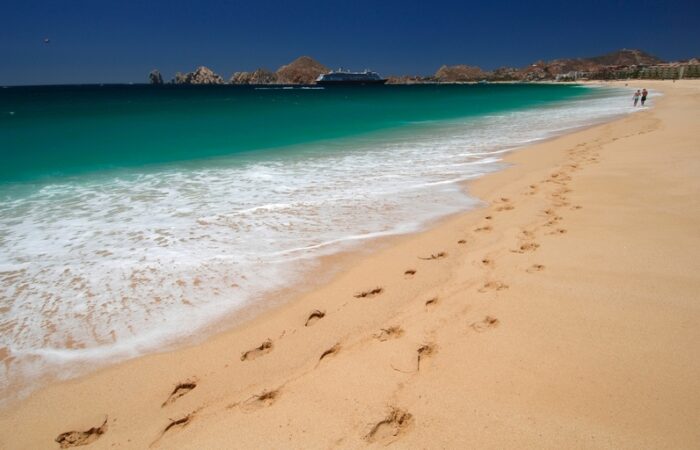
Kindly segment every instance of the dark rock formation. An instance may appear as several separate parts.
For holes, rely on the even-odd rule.
[[[275,73],[265,69],[258,69],[253,72],[237,72],[233,74],[229,81],[232,84],[277,84],[277,76]]]
[[[283,84],[313,84],[320,74],[329,72],[329,69],[311,58],[307,56],[302,56],[290,63],[279,68],[276,73],[278,83]]]
[[[463,65],[448,66],[444,65],[439,68],[434,77],[439,82],[463,82],[478,81],[484,79],[488,76],[488,73],[483,71],[481,68]]]
[[[515,81],[521,79],[518,69],[510,67],[501,67],[494,70],[487,79],[493,81]]]
[[[161,85],[163,84],[163,80],[162,76],[158,70],[154,68],[149,74],[149,80],[150,84],[157,85]]]
[[[172,81],[173,84],[186,84],[187,78],[187,74],[182,74],[181,72],[177,72],[174,77]]]
[[[403,76],[391,76],[387,77],[387,81],[386,84],[419,84],[430,83],[436,81],[432,77],[414,76],[405,75]]]
[[[537,81],[544,80],[548,78],[548,73],[545,62],[540,60],[530,65],[520,69],[517,73],[518,80],[533,81]]]
[[[229,84],[250,84],[251,74],[252,76],[251,72],[237,72],[233,73],[229,80]]]
[[[220,84],[224,84],[224,80],[210,69],[201,65],[193,72],[185,74],[178,72],[173,81],[174,84],[188,84],[201,85]]]

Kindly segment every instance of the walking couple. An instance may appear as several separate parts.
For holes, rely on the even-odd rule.
[[[633,96],[634,104],[635,108],[636,107],[641,97],[641,106],[644,106],[645,102],[647,98],[648,92],[646,89],[641,90],[643,91],[637,90]]]

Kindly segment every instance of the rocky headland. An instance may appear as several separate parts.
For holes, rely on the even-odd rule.
[[[623,49],[602,55],[585,58],[556,59],[549,61],[539,60],[521,68],[503,67],[488,71],[476,66],[464,65],[441,66],[433,75],[426,76],[412,75],[389,76],[387,84],[454,83],[465,83],[483,81],[570,81],[584,79],[662,78],[691,78],[700,77],[700,63],[697,59],[668,63],[641,50]],[[263,68],[259,68],[251,72],[244,71],[236,72],[229,78],[228,84],[241,85],[303,85],[314,84],[317,77],[321,74],[329,72],[328,68],[319,62],[308,56],[302,56],[287,64],[282,66],[274,72]],[[189,73],[177,73],[171,83],[176,84],[203,85],[217,85],[226,84],[223,78],[207,67],[202,66]],[[163,84],[163,78],[158,70],[153,70],[148,76],[150,84]]]

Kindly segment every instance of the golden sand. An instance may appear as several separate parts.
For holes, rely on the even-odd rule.
[[[353,260],[353,264],[328,283],[236,329],[189,348],[140,358],[73,381],[52,384],[0,413],[0,447],[10,449],[48,449],[87,443],[90,449],[125,448],[204,449],[223,448],[280,449],[391,447],[400,448],[700,448],[700,89],[700,81],[640,83],[664,94],[652,108],[619,120],[542,143],[508,155],[511,167],[468,184],[470,193],[488,202],[484,208],[458,215],[425,232],[397,240],[388,247]]]

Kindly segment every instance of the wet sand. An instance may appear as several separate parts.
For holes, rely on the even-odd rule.
[[[352,448],[390,445],[401,448],[700,448],[700,188],[700,81],[631,83],[663,92],[654,107],[625,118],[535,145],[508,155],[510,168],[469,183],[468,191],[486,202],[486,206],[451,218],[422,233],[395,240],[387,247],[351,260],[353,264],[326,283],[236,329],[189,348],[136,359],[72,381],[52,384],[0,413],[0,448],[30,449],[89,444],[89,448]]]

